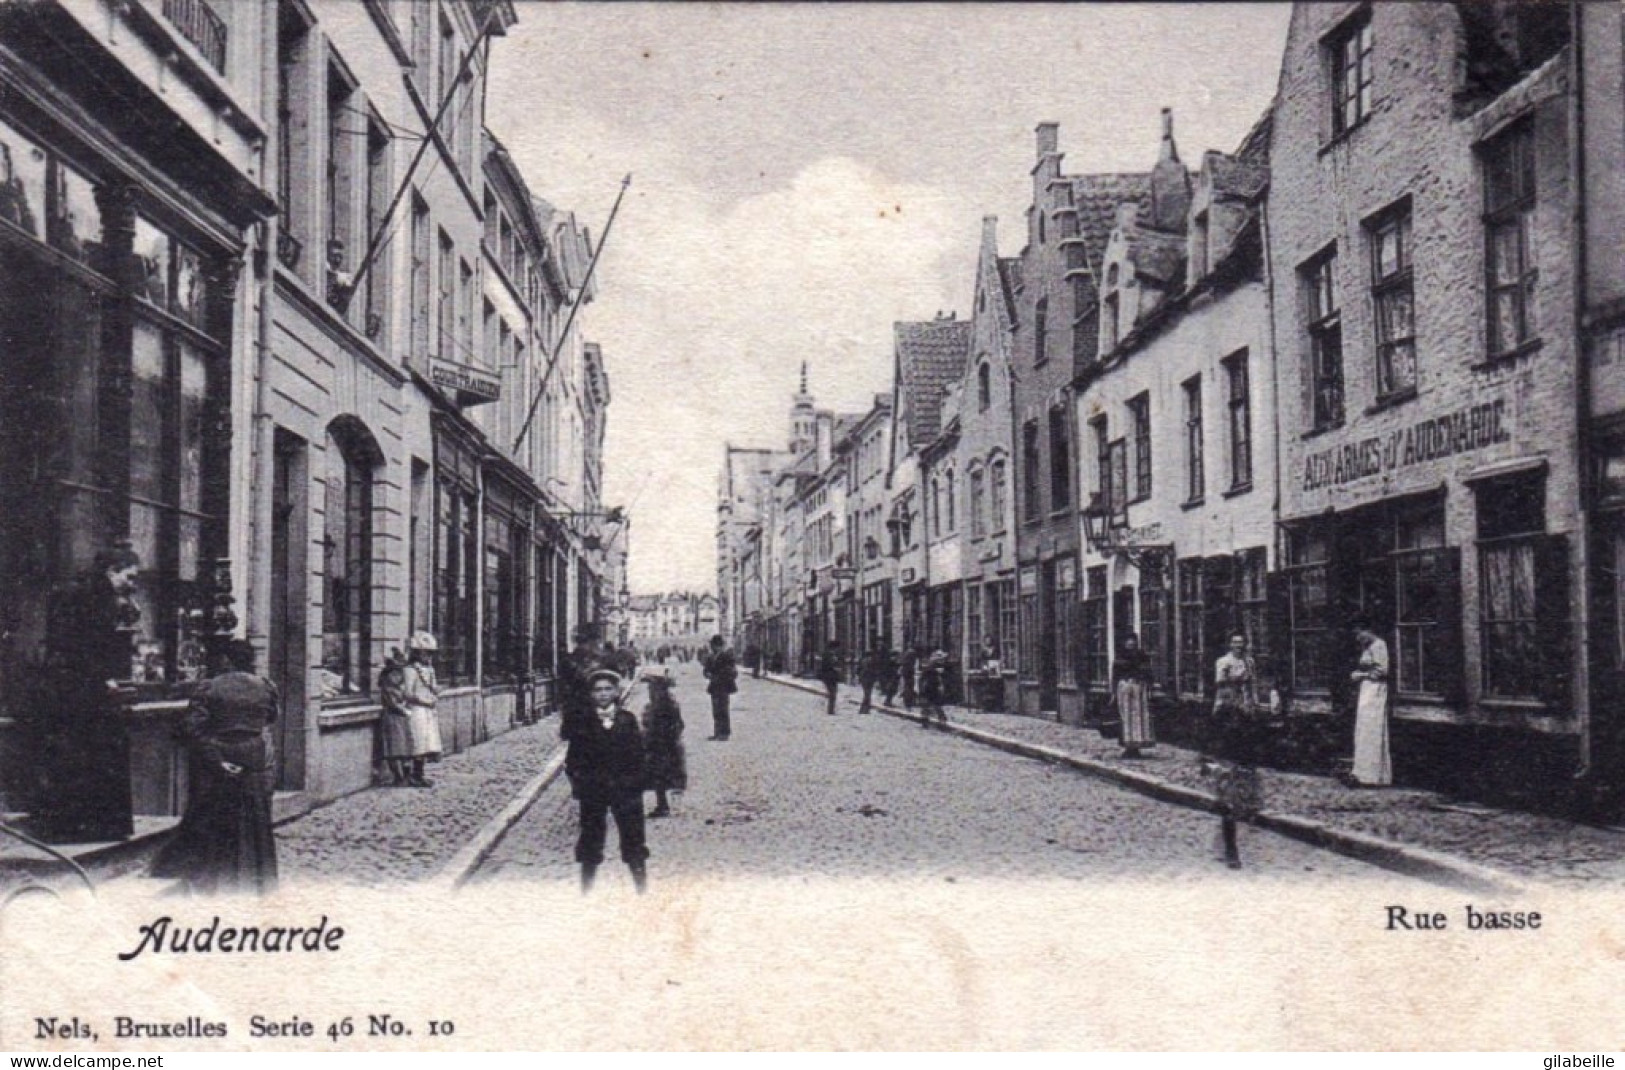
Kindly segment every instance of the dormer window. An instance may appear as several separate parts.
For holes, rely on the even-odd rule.
[[[1108,351],[1115,347],[1120,337],[1120,328],[1119,265],[1113,264],[1108,269],[1106,283],[1106,293],[1103,299],[1102,325],[1104,346]]]

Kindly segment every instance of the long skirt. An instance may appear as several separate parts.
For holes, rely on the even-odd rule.
[[[1389,742],[1388,706],[1388,683],[1368,680],[1361,682],[1356,713],[1352,775],[1357,782],[1370,785],[1387,785],[1392,783],[1392,775]]]
[[[686,754],[682,743],[678,740],[660,740],[649,744],[646,749],[646,781],[648,790],[683,791],[687,789]]]
[[[160,851],[151,868],[152,876],[187,880],[198,892],[243,892],[264,894],[274,890],[277,882],[277,863],[271,811],[272,781],[268,740],[221,743],[223,758],[244,768],[234,775],[195,759],[191,764],[191,787],[185,815],[173,836]]]
[[[413,749],[409,756],[415,758],[438,758],[444,751],[436,709],[430,706],[407,705],[407,712]]]
[[[416,753],[411,718],[407,713],[386,709],[381,720],[381,735],[383,755],[386,759],[408,759],[414,757]]]
[[[1155,741],[1145,683],[1132,679],[1119,680],[1116,695],[1119,715],[1122,723],[1122,742],[1124,747],[1152,745]]]

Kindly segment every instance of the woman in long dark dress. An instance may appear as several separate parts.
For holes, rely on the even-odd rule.
[[[179,730],[190,749],[190,789],[185,817],[152,866],[153,876],[184,879],[194,891],[206,893],[233,891],[266,894],[276,889],[277,865],[271,811],[274,774],[270,728],[279,714],[279,696],[273,683],[255,674],[253,646],[236,640],[228,650],[229,668],[198,687]]]
[[[646,815],[652,818],[666,817],[671,813],[668,792],[686,790],[687,782],[685,751],[681,739],[684,726],[679,706],[673,694],[674,682],[669,674],[663,672],[647,676],[650,700],[642,715],[647,785],[656,795],[656,807]]]

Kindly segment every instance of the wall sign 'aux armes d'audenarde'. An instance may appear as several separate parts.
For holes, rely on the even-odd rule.
[[[1505,399],[1497,399],[1465,407],[1441,416],[1424,419],[1389,432],[1312,453],[1304,459],[1302,490],[1309,491],[1340,486],[1371,476],[1398,471],[1420,463],[1432,462],[1511,441]]]

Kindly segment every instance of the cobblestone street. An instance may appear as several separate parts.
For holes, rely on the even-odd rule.
[[[860,716],[848,705],[830,718],[817,695],[744,677],[734,703],[734,737],[727,743],[708,742],[710,711],[696,667],[677,668],[679,700],[684,708],[691,790],[674,802],[674,817],[648,822],[653,881],[685,877],[916,877],[948,881],[1040,877],[1079,880],[1123,876],[1159,879],[1205,877],[1225,881],[1290,877],[1357,879],[1392,875],[1273,834],[1243,829],[1244,869],[1238,874],[1224,869],[1216,842],[1218,821],[1209,815],[1152,800],[1093,779],[880,715]],[[574,880],[575,807],[562,778],[546,791],[489,856],[477,879]],[[606,865],[605,873],[623,881],[621,866]]]
[[[326,881],[375,886],[427,879],[439,873],[462,846],[536,775],[558,744],[556,717],[502,735],[430,766],[431,789],[376,788],[349,796],[277,828],[278,852],[284,882],[292,884]]]

